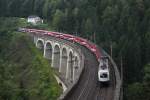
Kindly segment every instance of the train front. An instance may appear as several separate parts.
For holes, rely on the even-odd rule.
[[[107,56],[102,56],[100,60],[100,62],[98,70],[98,81],[101,83],[109,83],[110,79],[109,70],[109,66],[108,62],[109,60]]]

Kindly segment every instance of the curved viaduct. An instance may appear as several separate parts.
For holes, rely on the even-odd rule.
[[[110,77],[111,81],[110,82],[110,86],[106,87],[97,87],[97,78],[98,64],[99,64],[96,57],[90,50],[85,47],[73,42],[55,37],[46,35],[44,30],[39,32],[37,32],[29,30],[22,29],[19,31],[26,32],[27,32],[32,36],[37,48],[38,48],[43,52],[43,56],[51,62],[51,66],[59,72],[58,76],[55,76],[57,80],[62,86],[64,90],[63,94],[61,95],[59,99],[68,100],[119,100],[120,91],[120,87],[121,83],[119,73],[115,64],[111,58],[109,56],[110,60]],[[102,55],[108,55],[100,49],[100,51]]]
[[[72,45],[65,42],[52,37],[49,37],[41,35],[34,35],[34,42],[37,48],[41,50],[43,53],[43,57],[49,60],[52,67],[58,71],[59,73],[59,77],[57,77],[58,80],[63,87],[64,91],[76,80],[77,80],[78,76],[79,75],[81,71],[83,66],[81,65],[82,63],[83,56],[82,56],[80,48],[72,46]]]

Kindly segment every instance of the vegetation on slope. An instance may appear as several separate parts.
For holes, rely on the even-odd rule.
[[[0,46],[0,100],[56,100],[59,95],[60,95],[61,91],[61,90],[56,81],[53,75],[53,72],[48,61],[43,58],[43,56],[40,51],[37,50],[28,36],[22,33],[14,31],[14,30],[18,29],[16,28],[22,24],[18,24],[20,20],[16,18],[1,18],[0,23],[1,23],[0,30],[0,41],[1,39]]]
[[[130,93],[136,93],[133,91],[129,92],[132,85],[137,83],[143,84],[143,81],[145,73],[144,69],[150,62],[150,5],[150,0],[15,0],[9,1],[11,0],[1,0],[0,5],[1,9],[0,10],[1,16],[15,16],[26,17],[30,15],[35,14],[47,20],[53,29],[64,32],[72,33],[76,33],[76,34],[89,39],[95,42],[103,47],[106,51],[110,53],[110,46],[112,46],[113,52],[113,57],[118,64],[119,68],[120,59],[122,55],[123,60],[124,72],[124,86],[126,91],[124,92],[126,99],[130,99]],[[136,95],[135,98],[139,96],[141,95]]]
[[[144,68],[144,76],[142,82],[136,82],[129,85],[128,84],[128,88],[124,91],[129,92],[125,95],[127,95],[126,98],[128,100],[149,100],[150,98],[150,64],[147,64]]]

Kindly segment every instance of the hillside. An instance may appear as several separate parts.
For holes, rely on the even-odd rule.
[[[145,69],[150,70],[149,66],[150,60],[150,4],[150,0],[10,0],[0,0],[0,16],[5,17],[20,17],[26,18],[31,15],[37,15],[44,19],[44,23],[49,23],[41,27],[43,28],[47,27],[53,30],[61,32],[68,33],[80,36],[88,39],[94,42],[99,45],[103,48],[110,54],[112,49],[112,56],[117,64],[119,69],[121,65],[121,57],[123,61],[123,76],[124,76],[123,80],[124,100],[143,100],[150,100],[150,97],[146,95],[145,91],[150,91],[150,89],[146,90],[145,85],[149,88],[150,81],[144,81],[149,79],[149,72],[145,71]],[[138,94],[138,91],[142,91],[143,92]]]
[[[18,24],[19,26],[22,25],[18,23],[21,19],[15,18],[1,18],[0,22],[3,23],[0,27],[0,41],[1,39],[0,46],[0,100],[56,100],[58,96],[59,96],[61,92],[61,88],[58,85],[54,77],[53,76],[54,73],[50,66],[49,62],[43,58],[43,56],[40,51],[38,51],[36,47],[34,45],[29,37],[25,34],[18,32],[15,31]],[[5,23],[8,22],[9,20],[9,23]]]

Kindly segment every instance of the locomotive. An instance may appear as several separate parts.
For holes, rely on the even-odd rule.
[[[107,84],[108,85],[110,80],[109,69],[109,60],[108,56],[101,56],[101,58],[99,62],[98,73],[98,83],[103,84]]]

